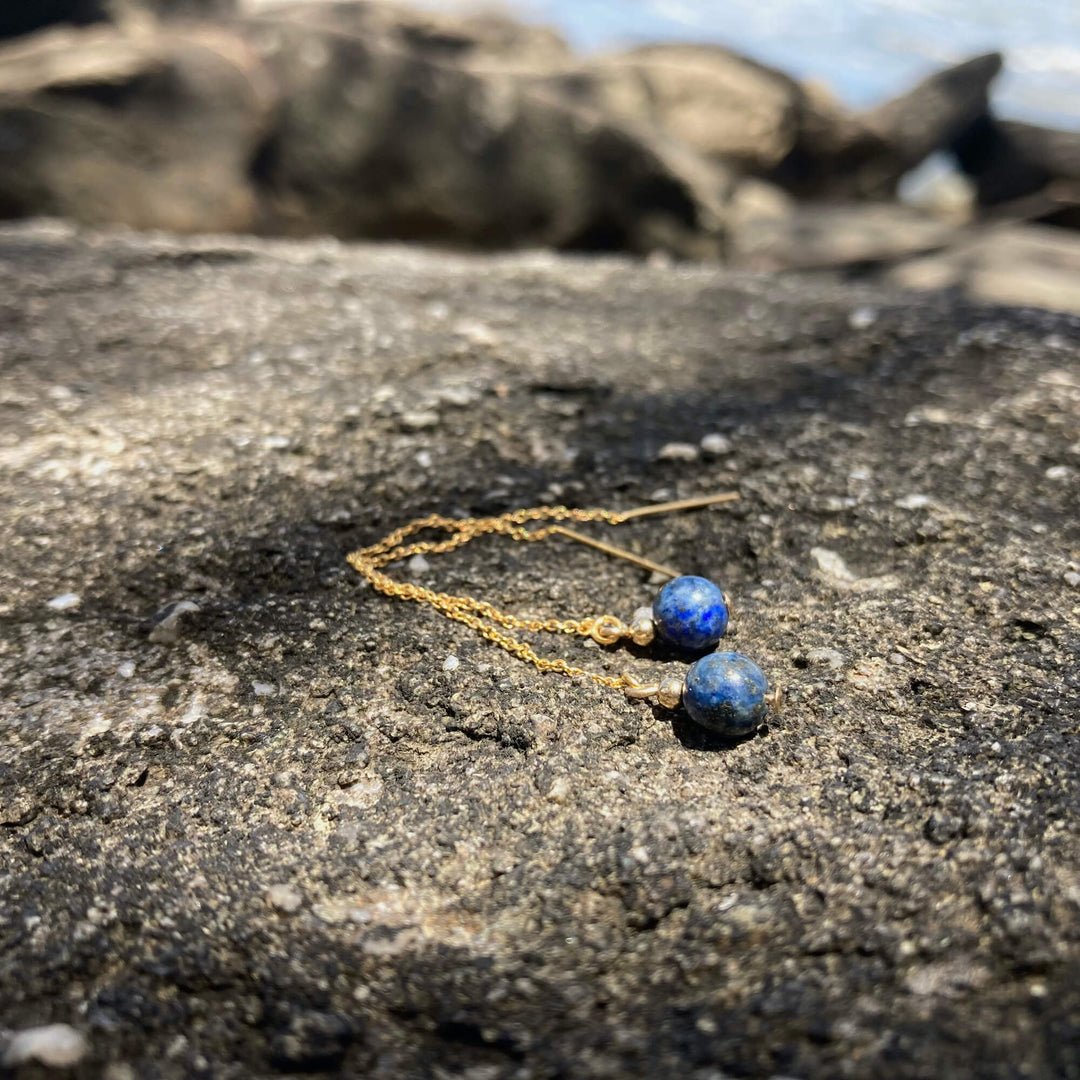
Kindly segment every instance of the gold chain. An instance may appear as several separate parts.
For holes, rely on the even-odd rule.
[[[437,592],[414,584],[397,582],[381,570],[387,564],[418,555],[450,552],[481,535],[502,534],[516,541],[533,542],[552,536],[553,528],[526,529],[524,523],[532,521],[603,522],[614,525],[626,519],[624,514],[606,510],[581,510],[558,506],[523,509],[492,518],[452,519],[434,514],[401,527],[376,544],[349,554],[348,562],[380,592],[388,596],[429,604],[446,617],[461,622],[508,652],[531,663],[542,672],[554,671],[571,676],[585,675],[599,685],[619,690],[627,684],[624,676],[610,677],[575,667],[563,660],[542,657],[526,643],[500,631],[492,622],[508,629],[590,636],[603,616],[576,620],[524,620],[498,610],[489,603],[469,597]],[[429,529],[443,529],[451,534],[447,540],[403,543],[409,536]]]
[[[578,620],[523,620],[474,598],[436,592],[415,584],[397,582],[381,570],[384,566],[413,556],[449,552],[482,535],[500,534],[521,542],[536,542],[558,534],[673,577],[679,572],[562,527],[559,522],[603,522],[614,526],[635,517],[701,507],[738,499],[737,493],[730,492],[619,512],[600,509],[572,509],[562,506],[520,509],[496,517],[453,519],[433,514],[399,528],[374,545],[348,554],[348,562],[381,593],[393,597],[428,604],[446,617],[462,623],[510,653],[534,665],[541,672],[555,671],[570,676],[585,676],[601,686],[632,691],[643,689],[637,681],[626,673],[615,678],[575,667],[563,660],[541,657],[526,643],[502,632],[499,628],[586,636],[608,645],[631,632],[614,616],[604,615]],[[431,529],[440,529],[451,534],[446,540],[405,542],[411,535]],[[546,527],[527,529],[526,523],[541,521],[554,522]]]

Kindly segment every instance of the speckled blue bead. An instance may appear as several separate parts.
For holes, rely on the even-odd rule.
[[[706,656],[694,663],[687,672],[682,704],[692,719],[703,727],[733,737],[750,734],[764,721],[768,708],[766,697],[768,686],[765,677],[757,665],[743,655],[730,652],[717,652]]]
[[[682,649],[698,652],[715,647],[726,630],[728,622],[728,610],[721,591],[713,582],[701,577],[688,575],[674,578],[659,591],[653,604],[653,618],[657,631],[670,643]]]

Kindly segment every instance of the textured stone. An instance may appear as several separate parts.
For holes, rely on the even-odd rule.
[[[136,34],[105,26],[83,30],[53,29],[0,46],[0,212],[3,216],[58,215],[89,223],[105,222],[180,231],[241,231],[254,229],[260,215],[250,167],[276,104],[275,94],[257,57],[237,35],[208,25],[172,32],[145,30]]]
[[[13,1032],[63,1021],[85,1033],[89,1048],[73,1076],[246,1077],[320,1069],[348,1076],[643,1077],[1061,1079],[1080,1053],[1080,743],[1077,738],[1078,485],[1045,477],[1047,468],[1079,465],[1080,360],[1074,318],[800,277],[529,254],[491,258],[326,243],[92,235],[30,224],[0,229],[0,882],[0,1017]],[[388,599],[362,584],[343,556],[428,513],[482,515],[556,499],[619,509],[731,488],[741,499],[709,510],[584,528],[681,570],[721,577],[736,605],[733,645],[787,692],[785,706],[755,737],[732,746],[676,713],[531,667],[421,605]],[[654,596],[645,572],[567,540],[521,545],[496,537],[429,558],[425,585],[533,618],[631,612]],[[652,647],[586,648],[573,636],[535,635],[535,648],[608,676],[627,670],[649,681],[686,672],[685,660]],[[900,589],[843,593],[814,574],[813,547],[835,552],[855,575],[896,575]],[[464,386],[472,403],[443,409],[439,427],[403,433],[399,409]],[[180,596],[200,606],[173,644],[148,641],[146,619]],[[656,462],[657,447],[728,433],[731,453],[690,463]],[[500,346],[464,342],[451,328],[465,317],[496,331]],[[306,900],[291,916],[266,901],[285,882]],[[74,589],[83,605],[53,613],[44,601]]]
[[[350,32],[351,6],[345,5],[336,18],[316,8],[309,18],[291,9],[244,21],[241,29],[273,75],[283,102],[274,133],[260,153],[256,173],[265,196],[264,230],[299,235],[328,232],[338,236],[415,240],[490,248],[534,246],[672,252],[686,256],[719,257],[726,244],[726,207],[732,184],[729,172],[675,141],[573,101],[522,72],[520,51],[508,40],[503,64],[481,61],[500,52],[493,42],[477,44],[467,20],[459,25],[460,50],[435,47],[453,37],[419,30],[408,13],[370,20],[371,5],[355,5],[365,32]]]

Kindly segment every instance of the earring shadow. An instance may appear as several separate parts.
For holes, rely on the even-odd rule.
[[[688,666],[714,650],[710,648],[697,652],[690,652],[670,645],[657,639],[647,645],[638,645],[627,639],[623,639],[612,644],[601,646],[608,655],[624,652],[636,659],[665,663],[678,662]]]
[[[695,723],[682,708],[673,712],[658,705],[653,705],[653,715],[659,722],[670,722],[673,734],[685,749],[722,753],[728,752],[755,739],[765,737],[769,734],[769,726],[767,722],[748,734],[734,737],[714,732]]]

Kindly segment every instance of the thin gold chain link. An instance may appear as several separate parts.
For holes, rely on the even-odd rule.
[[[396,530],[377,543],[349,554],[346,559],[377,591],[392,597],[428,604],[445,616],[469,627],[508,652],[532,664],[542,672],[552,671],[571,676],[585,676],[602,686],[620,690],[629,684],[624,676],[612,677],[575,667],[563,660],[542,657],[528,644],[502,632],[493,623],[508,629],[590,636],[602,616],[576,620],[525,620],[501,611],[489,603],[470,597],[437,592],[412,583],[397,582],[381,569],[387,565],[413,556],[449,552],[482,535],[501,534],[515,541],[528,542],[543,540],[552,534],[552,528],[526,529],[526,523],[540,521],[603,522],[614,525],[626,519],[620,512],[597,509],[586,510],[544,506],[517,510],[496,517],[463,519],[453,519],[434,514],[414,521]],[[451,534],[447,540],[405,542],[411,535],[431,529],[441,529]]]

